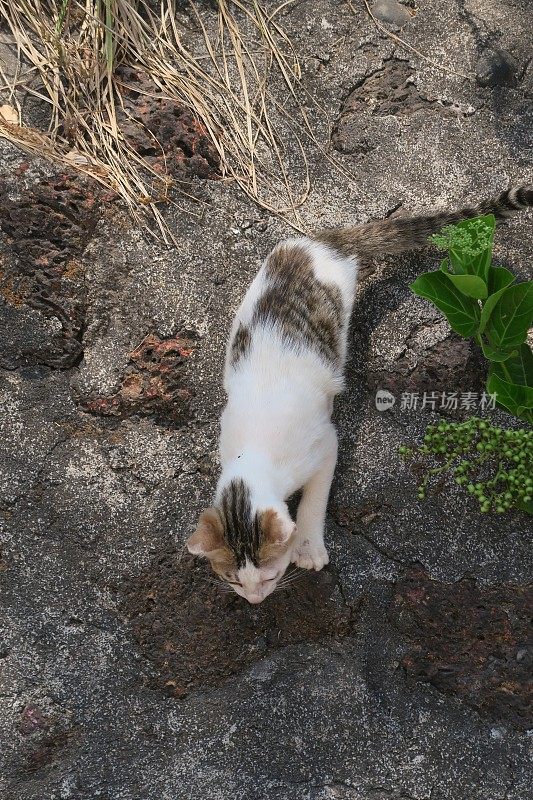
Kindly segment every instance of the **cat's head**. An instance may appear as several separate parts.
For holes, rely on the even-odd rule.
[[[196,530],[187,542],[187,549],[193,554],[206,557],[215,573],[237,593],[252,603],[259,603],[274,591],[290,562],[292,541],[296,527],[284,503],[271,507],[253,509],[250,492],[243,480],[233,480],[224,490],[218,503],[201,514]]]

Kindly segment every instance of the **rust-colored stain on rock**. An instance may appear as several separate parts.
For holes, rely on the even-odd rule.
[[[403,579],[398,582],[391,608],[391,616],[396,626],[408,636],[409,648],[401,663],[409,679],[429,683],[439,690],[456,695],[479,712],[495,720],[506,722],[520,729],[530,728],[533,724],[533,655],[532,636],[533,586],[502,586],[481,588],[469,577],[452,585],[432,580],[422,567],[410,568]]]
[[[215,179],[220,177],[220,159],[205,127],[187,107],[168,97],[142,72],[124,66],[118,71],[122,81],[123,109],[118,111],[121,130],[127,142],[155,172],[164,175],[169,174],[176,178],[184,178],[195,175],[201,178]]]
[[[27,756],[26,762],[20,772],[35,773],[55,763],[64,757],[64,750],[68,745],[74,733],[67,731],[60,731],[52,735],[48,736],[41,739],[35,748],[30,751]]]
[[[147,572],[125,582],[122,588],[121,610],[129,621],[134,636],[142,652],[157,668],[159,675],[157,683],[172,695],[181,697],[193,688],[219,685],[229,677],[272,652],[291,644],[344,637],[352,630],[356,610],[343,600],[335,575],[329,569],[316,573],[302,572],[288,588],[274,593],[259,605],[252,606],[233,592],[228,593],[214,582],[208,565],[186,554],[179,559],[176,551],[169,549],[158,557]]]
[[[24,735],[28,735],[33,733],[36,731],[50,727],[50,723],[47,718],[37,706],[33,704],[27,704],[24,708],[21,714],[19,725],[20,732]]]
[[[186,360],[191,354],[195,344],[194,340],[184,335],[166,338],[161,338],[154,334],[149,334],[129,356],[130,361],[122,378],[120,390],[110,397],[93,397],[83,400],[82,407],[91,413],[116,416],[122,418],[137,414],[158,416],[161,422],[183,423],[188,417],[188,404],[192,396],[192,390],[183,384],[182,368]]]

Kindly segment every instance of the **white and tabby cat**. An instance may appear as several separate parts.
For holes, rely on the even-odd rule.
[[[208,558],[215,572],[251,603],[259,603],[274,590],[291,562],[302,568],[320,570],[328,561],[323,534],[328,496],[337,458],[337,435],[330,419],[335,395],[342,389],[350,317],[355,294],[358,258],[402,252],[427,245],[427,236],[456,221],[479,214],[492,213],[500,219],[533,204],[533,185],[505,191],[499,197],[456,213],[436,212],[423,216],[395,218],[285,241],[272,251],[249,288],[234,320],[227,351],[224,384],[228,400],[221,419],[220,457],[222,469],[213,506],[202,513],[195,532],[186,543],[190,552]],[[291,518],[285,501],[300,488],[302,493],[295,523]]]

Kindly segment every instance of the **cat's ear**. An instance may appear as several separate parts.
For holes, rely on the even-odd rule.
[[[268,509],[261,515],[261,525],[263,536],[263,540],[265,544],[276,546],[281,546],[286,545],[296,529],[296,525],[287,513],[284,513],[274,509]]]
[[[186,544],[187,548],[191,554],[205,556],[219,549],[223,546],[223,526],[219,514],[215,508],[209,508],[203,512],[200,516],[196,530],[188,540]]]

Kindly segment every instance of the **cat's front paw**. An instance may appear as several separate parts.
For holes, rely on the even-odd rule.
[[[297,566],[303,569],[313,569],[317,571],[321,569],[329,562],[329,557],[326,549],[322,541],[313,541],[308,539],[304,539],[295,546],[291,561]]]

